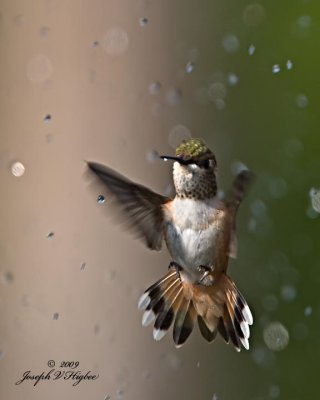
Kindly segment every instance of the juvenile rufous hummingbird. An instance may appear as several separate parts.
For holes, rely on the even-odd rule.
[[[137,306],[143,311],[142,323],[145,327],[154,321],[153,338],[159,341],[173,324],[173,338],[176,346],[180,346],[188,339],[197,321],[203,337],[209,342],[213,341],[218,331],[227,343],[231,342],[238,351],[242,347],[249,349],[250,326],[253,322],[252,314],[244,298],[227,272],[229,257],[236,257],[237,246],[235,227],[235,218],[240,204],[252,178],[252,173],[245,169],[236,176],[231,191],[222,199],[218,198],[216,176],[217,162],[214,154],[202,140],[194,138],[183,141],[176,149],[175,156],[161,156],[162,160],[173,160],[173,180],[176,194],[174,198],[165,197],[139,184],[133,182],[107,167],[94,162],[88,162],[88,166],[104,184],[107,192],[112,195],[134,231],[151,250],[160,250],[164,240],[172,259],[166,274],[143,293]]]

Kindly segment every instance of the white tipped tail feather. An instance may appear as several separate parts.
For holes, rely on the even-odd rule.
[[[218,331],[227,343],[231,342],[237,351],[240,351],[241,345],[248,350],[250,331],[249,327],[253,322],[252,314],[246,302],[232,280],[226,274],[220,274],[216,277],[212,271],[214,285],[206,286],[196,283],[191,283],[185,279],[183,271],[177,272],[175,268],[170,268],[166,275],[146,290],[140,298],[138,304],[139,309],[143,310],[142,325],[147,326],[154,321],[153,337],[157,342],[165,336],[169,329],[173,324],[173,338],[177,347],[181,346],[189,337],[197,320],[202,336],[209,342],[214,341]]]

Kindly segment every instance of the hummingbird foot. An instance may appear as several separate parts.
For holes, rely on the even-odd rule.
[[[176,262],[175,261],[171,261],[169,265],[168,269],[173,268],[174,268],[176,272],[179,277],[180,281],[181,280],[180,271],[182,271],[182,267]]]
[[[205,286],[211,286],[214,282],[214,280],[211,274],[212,270],[210,267],[200,265],[197,269],[201,274],[201,275],[198,281],[198,284],[201,284]]]

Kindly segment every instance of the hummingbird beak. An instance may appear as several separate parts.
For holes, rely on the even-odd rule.
[[[180,157],[170,156],[161,156],[159,157],[165,161],[171,160],[176,161],[181,164],[186,165],[190,163],[186,161]]]

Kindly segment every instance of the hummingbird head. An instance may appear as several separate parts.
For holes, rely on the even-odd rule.
[[[193,139],[184,140],[176,149],[176,156],[161,156],[162,160],[174,160],[173,175],[174,183],[177,195],[182,198],[190,198],[202,200],[210,198],[215,196],[217,191],[216,178],[215,173],[217,165],[216,159],[214,153],[199,139],[191,138]]]

